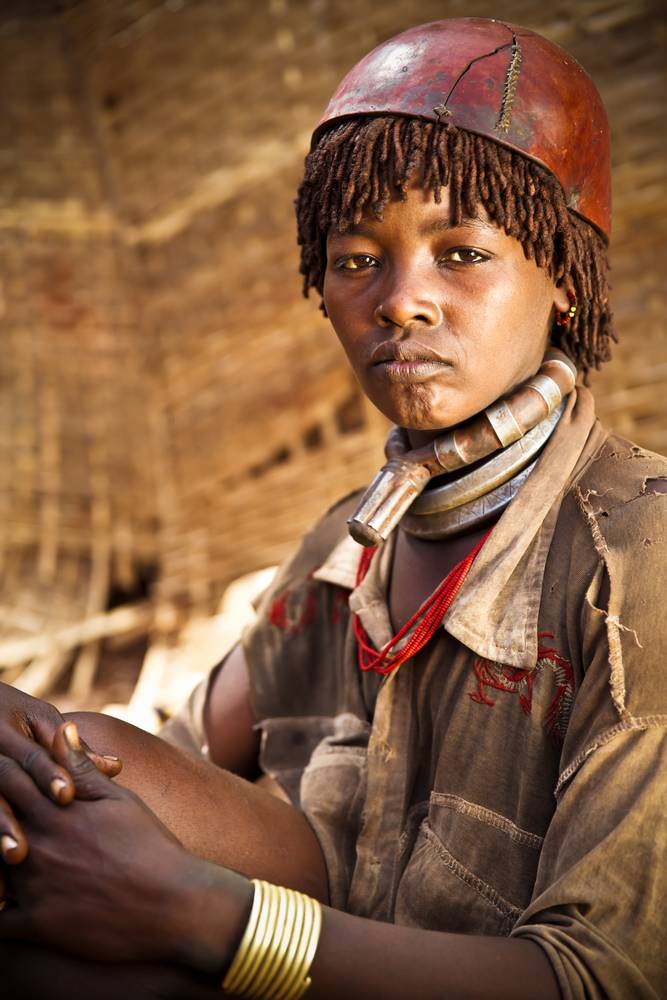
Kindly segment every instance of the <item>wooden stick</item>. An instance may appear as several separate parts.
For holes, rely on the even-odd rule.
[[[118,635],[136,628],[140,625],[149,629],[153,616],[153,609],[149,603],[143,602],[137,604],[118,607],[110,611],[91,616],[75,624],[63,626],[48,634],[22,639],[15,639],[0,643],[0,669],[8,668],[59,653],[68,652],[83,644],[114,635]]]
[[[55,651],[48,655],[34,660],[14,679],[13,684],[20,690],[34,697],[44,697],[50,692],[57,681],[66,668],[70,658],[69,652]]]

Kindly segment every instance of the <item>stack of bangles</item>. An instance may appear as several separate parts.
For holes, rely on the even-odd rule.
[[[224,993],[261,1000],[298,1000],[312,984],[308,974],[316,952],[322,924],[322,911],[319,902],[303,894],[253,878],[254,892],[252,907],[243,937],[222,984]]]

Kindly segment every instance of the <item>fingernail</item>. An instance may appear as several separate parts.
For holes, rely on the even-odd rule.
[[[81,745],[77,728],[75,723],[69,722],[64,729],[64,734],[66,742],[69,748],[73,750],[81,750]]]
[[[103,759],[110,762],[114,763],[118,763],[120,760],[120,758],[116,756],[112,755],[103,755]]]
[[[65,779],[61,777],[56,777],[51,781],[50,786],[51,792],[53,796],[57,801],[61,801],[63,797],[63,793],[67,787],[67,783]]]
[[[4,834],[0,839],[0,845],[3,855],[6,855],[17,849],[19,845],[16,839],[10,835]]]

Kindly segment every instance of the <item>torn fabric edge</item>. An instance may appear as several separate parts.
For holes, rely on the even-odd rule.
[[[629,630],[621,624],[618,615],[610,613],[614,591],[614,582],[607,559],[608,547],[599,525],[595,511],[589,501],[590,496],[597,496],[596,491],[588,490],[585,495],[578,485],[574,490],[577,502],[588,523],[595,548],[607,571],[610,591],[607,611],[603,612],[605,616],[609,651],[610,673],[610,686],[612,701],[621,719],[625,720],[630,718],[625,702],[626,690],[622,651],[621,630]],[[635,640],[639,642],[635,632]]]

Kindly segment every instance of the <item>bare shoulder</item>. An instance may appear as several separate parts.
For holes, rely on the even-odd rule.
[[[212,762],[245,778],[254,779],[258,773],[259,735],[254,729],[255,720],[252,711],[247,667],[242,645],[238,643],[213,673],[210,680],[204,713],[204,722],[208,743],[208,753]]]

